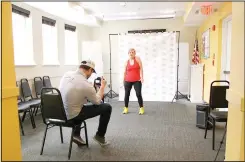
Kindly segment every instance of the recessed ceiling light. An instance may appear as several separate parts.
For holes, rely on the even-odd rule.
[[[120,5],[125,7],[126,6],[126,2],[121,2]]]

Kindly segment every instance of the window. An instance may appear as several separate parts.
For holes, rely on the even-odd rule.
[[[202,36],[202,51],[204,54],[204,58],[206,59],[210,57],[210,41],[209,43],[210,39],[210,29],[209,29],[203,33]]]
[[[77,35],[76,28],[75,26],[72,26],[65,24],[65,65],[78,65],[78,39]]]
[[[46,17],[42,17],[42,34],[43,52],[43,65],[59,65],[58,53],[57,40],[57,29],[55,25],[56,23],[56,21],[48,18]]]
[[[32,27],[32,22],[30,16],[30,11],[24,9],[14,5],[12,5],[12,23],[13,37],[14,53],[14,57],[15,65],[35,65],[33,54],[33,46]]]

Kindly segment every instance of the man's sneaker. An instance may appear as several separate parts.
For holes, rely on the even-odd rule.
[[[144,108],[142,106],[139,111],[139,115],[143,115],[144,113]]]
[[[73,142],[77,144],[78,146],[82,146],[86,145],[85,141],[79,136],[73,136]]]
[[[107,145],[110,143],[105,140],[105,137],[101,137],[97,135],[95,135],[94,138],[94,140],[102,146],[102,147]]]
[[[128,108],[126,107],[124,107],[123,114],[127,114],[128,112]]]

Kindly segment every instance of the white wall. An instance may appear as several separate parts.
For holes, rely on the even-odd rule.
[[[17,5],[30,11],[31,13],[33,29],[33,41],[34,55],[34,59],[37,65],[35,66],[16,66],[15,71],[16,69],[16,80],[18,81],[22,78],[26,78],[30,80],[32,83],[32,79],[37,76],[41,76],[47,75],[51,77],[51,81],[53,86],[58,86],[59,84],[60,79],[65,72],[70,70],[74,70],[78,67],[76,66],[65,66],[64,63],[65,52],[64,45],[65,47],[64,29],[64,25],[65,23],[76,26],[77,27],[78,37],[78,42],[79,62],[82,58],[82,41],[91,40],[92,38],[92,29],[89,27],[81,25],[76,24],[60,18],[47,13],[40,10],[32,7],[24,3],[21,3],[13,2],[13,4]],[[60,66],[43,66],[42,63],[42,16],[45,16],[56,20],[58,36],[58,50]]]
[[[103,61],[104,67],[104,74],[106,79],[109,80],[110,58],[109,53],[110,55],[109,48],[109,34],[127,33],[128,30],[133,30],[156,29],[167,29],[167,31],[180,31],[180,42],[189,44],[189,56],[190,60],[192,53],[194,45],[195,34],[197,29],[196,27],[185,27],[182,18],[177,18],[175,19],[162,19],[140,20],[134,20],[116,21],[104,22],[103,26],[99,28],[94,28],[93,31],[93,40],[99,40],[102,44]],[[112,55],[112,74],[113,90],[117,92],[118,94],[119,85],[118,81],[119,73],[117,70],[118,63],[116,54],[113,55],[114,52],[118,43],[117,40],[117,36],[113,36],[111,37]],[[179,83],[186,86],[188,86],[187,82],[183,84]],[[185,91],[189,88],[181,88],[186,90],[183,91]]]

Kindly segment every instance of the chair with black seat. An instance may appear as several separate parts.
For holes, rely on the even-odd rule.
[[[43,84],[45,88],[52,88],[52,86],[51,81],[49,76],[43,76]]]
[[[29,113],[32,126],[33,128],[37,127],[35,125],[33,114],[33,112],[31,110],[30,104],[27,102],[23,102],[21,96],[19,95],[17,99],[18,101],[18,112],[19,122],[21,130],[23,136],[25,135],[24,132],[22,121],[20,115],[22,113],[27,114],[25,113]],[[17,88],[18,86],[16,82]]]
[[[29,83],[27,79],[25,78],[24,78],[20,80],[20,84],[22,95],[24,102],[27,102],[28,100],[28,104],[29,102],[31,108],[34,109],[35,112],[36,108],[40,107],[41,101],[41,99],[39,98],[35,98],[32,96],[31,89],[29,85]],[[22,119],[23,122],[25,118],[25,114],[26,114],[25,112]]]
[[[43,121],[46,126],[43,139],[41,151],[41,155],[43,154],[43,150],[45,142],[47,131],[50,127],[51,128],[55,126],[60,126],[61,143],[63,143],[63,138],[62,127],[67,127],[72,128],[70,142],[69,150],[68,155],[68,159],[70,159],[73,140],[74,131],[76,127],[79,127],[79,125],[76,125],[72,120],[68,120],[66,114],[63,103],[60,91],[56,88],[43,88],[41,92],[41,109],[42,113]],[[84,128],[85,132],[86,144],[88,148],[88,144],[87,131],[86,123],[87,122],[83,121],[83,125],[80,129]],[[45,93],[48,91],[53,91],[53,93]]]
[[[48,76],[43,76],[43,86],[46,88],[53,88],[52,84],[51,83],[50,77]],[[49,92],[50,92],[50,90],[46,91]]]
[[[34,84],[36,96],[38,98],[40,98],[41,94],[41,89],[44,87],[42,78],[40,77],[35,77],[34,80]],[[37,115],[38,109],[39,108],[38,106],[35,112],[35,117]]]
[[[215,132],[216,122],[222,122],[227,123],[227,121],[228,111],[217,111],[218,108],[228,108],[228,102],[226,99],[226,90],[229,89],[229,82],[225,80],[216,80],[211,83],[210,91],[210,95],[208,113],[208,117],[206,122],[206,126],[209,124],[211,124],[212,128],[212,149],[215,150]],[[227,85],[212,85],[215,83],[227,83]],[[207,132],[207,128],[208,130],[207,126],[205,129],[205,133],[204,137],[206,140]]]

